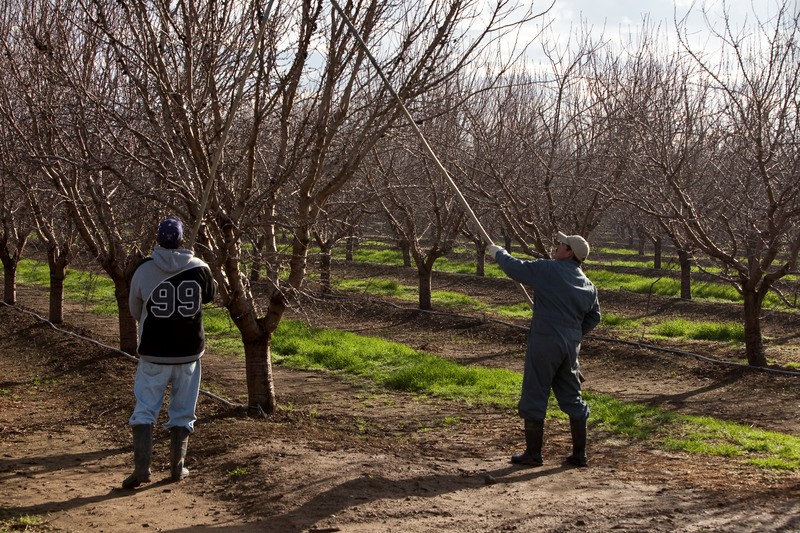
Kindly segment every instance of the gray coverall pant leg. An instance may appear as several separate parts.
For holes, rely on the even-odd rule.
[[[581,396],[581,388],[579,376],[578,355],[581,342],[571,342],[552,335],[533,334],[529,339],[526,356],[521,398],[518,407],[520,417],[527,420],[540,420],[545,418],[551,387],[558,402],[560,409],[572,418],[585,421],[589,415],[589,409]]]

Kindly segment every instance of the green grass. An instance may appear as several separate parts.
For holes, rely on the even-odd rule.
[[[610,313],[601,313],[601,325],[607,327],[618,328],[623,329],[641,327],[641,321]]]
[[[597,247],[593,249],[591,261],[592,265],[606,265],[651,268],[653,267],[653,253],[647,254],[648,259],[633,260],[626,258],[629,256],[639,255],[637,250],[626,248]],[[703,272],[713,274],[721,274],[724,270],[718,266],[714,266],[706,264],[701,267],[693,263],[691,267],[691,272]],[[668,270],[679,269],[678,259],[675,256],[665,255],[662,258],[662,268]],[[781,278],[786,281],[796,281],[800,279],[800,275],[790,274]],[[609,256],[625,256],[625,259],[617,259]],[[743,257],[739,260],[746,264],[747,259]]]
[[[417,351],[400,344],[340,331],[314,329],[300,322],[283,320],[276,332],[272,346],[274,361],[293,368],[335,370],[369,379],[389,388],[449,398],[456,398],[470,402],[512,405],[518,396],[521,377],[518,373],[501,369],[483,369],[468,367],[422,352]]]
[[[443,257],[434,262],[434,271],[441,272],[474,275],[476,272],[476,265],[474,261],[465,261]],[[493,266],[499,271],[495,265],[491,264],[487,261],[485,267]]]
[[[4,512],[0,512],[0,532],[17,531],[38,531],[51,530],[46,524],[44,517],[40,515],[32,515],[24,514],[15,516],[11,516]]]
[[[666,296],[674,296],[680,294],[680,281],[669,278],[653,278],[637,275],[592,268],[587,275],[597,287],[608,290],[625,291],[637,293],[665,295]]]
[[[679,415],[636,403],[619,401],[610,396],[584,391],[583,396],[590,408],[591,412],[590,418],[592,423],[598,423],[608,428],[615,433],[638,439],[654,439],[657,434],[671,423]],[[556,412],[557,407],[551,396],[551,412]],[[557,413],[559,417],[565,416],[559,412]]]
[[[419,302],[419,292],[416,286],[405,285],[396,280],[372,278],[364,280],[340,279],[332,281],[332,286],[339,290],[348,291],[393,298],[408,302]],[[438,290],[431,293],[432,304],[440,308],[480,311],[489,308],[486,304],[463,293],[452,291],[444,291]]]
[[[395,248],[371,248],[360,246],[354,252],[353,257],[354,261],[381,264],[393,266],[403,266],[403,259],[401,251]],[[474,261],[467,261],[442,257],[435,262],[434,267],[434,271],[439,272],[465,274],[475,274],[476,268]],[[495,264],[487,262],[485,266],[485,275],[491,277],[500,277],[504,275],[500,269]],[[333,257],[344,258],[345,254],[344,249],[337,249],[333,253]]]
[[[601,290],[613,290],[673,297],[680,297],[680,280],[669,277],[657,277],[657,271],[651,276],[614,272],[601,268],[605,264],[610,264],[643,267],[650,267],[651,263],[643,261],[624,260],[620,261],[601,261],[589,263],[587,274],[594,284]],[[696,299],[736,303],[743,304],[743,298],[733,286],[727,284],[692,281],[692,297]],[[399,250],[390,248],[365,248],[359,247],[354,254],[354,260],[359,261],[391,265],[402,265],[402,255]],[[475,265],[473,261],[452,259],[444,257],[436,261],[433,269],[438,272],[469,274],[475,274]],[[507,277],[494,262],[488,261],[485,266],[484,277],[501,278]],[[769,292],[765,298],[763,308],[786,308],[776,294]],[[600,248],[601,252],[617,254],[636,255],[636,251],[629,250]],[[666,262],[663,264],[678,268],[674,264]],[[519,254],[514,254],[519,258],[529,259]],[[336,254],[343,255],[343,251]]]
[[[206,334],[206,344],[210,350],[221,355],[238,356],[244,353],[244,349],[240,333],[233,323],[227,310],[223,309],[204,306],[203,317],[204,327]]]
[[[95,313],[106,315],[115,315],[117,310],[113,284],[107,276],[94,274],[78,270],[69,270],[65,283],[65,297],[73,300],[82,301]],[[678,319],[657,324],[649,328],[648,334],[663,337],[703,340],[743,342],[743,327],[737,324],[695,323]],[[455,291],[432,291],[432,305],[443,309],[489,313],[502,318],[527,319],[531,316],[530,306],[526,301],[491,307],[479,300]],[[395,280],[375,278],[367,280],[336,280],[332,283],[337,289],[393,298],[412,303],[418,302],[418,290],[416,286],[405,285]],[[633,292],[652,292],[669,295],[680,288],[677,281],[663,278],[654,283],[652,278],[597,270],[590,273],[599,284]],[[18,282],[48,287],[49,273],[46,263],[23,259],[18,266]],[[714,299],[730,301],[739,296],[733,288],[712,284],[695,284],[696,291]],[[211,332],[217,329],[235,330],[227,312],[207,307],[206,329]],[[642,325],[637,321],[604,313],[602,324],[620,330],[637,328]],[[241,350],[238,344],[224,336],[210,341],[210,347],[220,353],[237,353]],[[374,259],[395,255],[397,260],[402,260],[398,251],[390,250],[362,250],[367,257]],[[496,265],[487,263],[487,271],[493,276],[505,276]],[[457,265],[459,262],[441,260],[445,266]]]
[[[335,330],[315,329],[297,321],[283,320],[275,334],[272,346],[275,361],[290,367],[340,372],[360,377],[392,389],[480,404],[490,404],[512,409],[518,400],[522,377],[520,373],[507,370],[466,366],[396,343]],[[615,433],[638,439],[643,439],[665,449],[730,457],[765,469],[791,471],[800,471],[800,438],[779,433],[760,430],[707,417],[690,417],[631,402],[621,402],[609,396],[586,391],[585,397],[592,411],[591,421]],[[240,335],[223,309],[206,309],[205,322],[210,350],[242,357],[243,351]],[[109,281],[104,281],[102,276],[93,276],[91,290],[70,291],[68,297],[87,299],[93,305],[100,299],[109,299]],[[47,279],[42,277],[40,265],[23,264],[20,282],[47,285]],[[604,318],[609,323],[636,325],[633,321],[611,315]],[[712,335],[730,337],[722,323],[711,326]],[[673,330],[687,334],[693,324],[672,324]],[[551,397],[551,416],[564,419]],[[72,279],[82,279],[79,272]],[[519,308],[520,313],[530,310]]]
[[[64,298],[84,302],[94,313],[105,315],[117,315],[118,308],[114,292],[114,284],[109,277],[75,269],[68,269],[64,284]],[[46,262],[23,259],[19,262],[17,272],[17,281],[23,284],[49,287],[49,268]]]
[[[628,248],[617,248],[601,247],[597,247],[593,249],[593,253],[601,255],[638,255],[638,251]]]
[[[417,287],[405,285],[396,280],[377,278],[369,279],[340,279],[332,280],[332,286],[340,290],[364,293],[372,295],[396,298],[409,301],[413,301],[419,298],[417,295],[418,291]]]
[[[653,268],[653,260],[637,260],[623,259],[619,260],[615,259],[603,259],[599,258],[591,260],[592,267],[596,266],[601,268],[607,266],[611,266],[637,268]],[[678,264],[668,261],[662,261],[662,269],[667,271],[678,269]]]
[[[460,292],[436,290],[431,292],[431,302],[437,308],[460,311],[483,312],[491,312],[492,314],[508,318],[527,319],[531,317],[531,308],[527,302],[520,302],[492,307],[480,300]],[[352,280],[339,279],[332,281],[332,286],[338,290],[354,292],[376,296],[394,298],[405,302],[418,303],[419,299],[418,287],[409,285],[405,285],[396,280],[382,279]]]
[[[232,478],[243,477],[249,474],[247,467],[237,467],[227,472],[229,473],[227,474]]]
[[[284,320],[280,325],[273,341],[273,355],[276,362],[294,368],[342,372],[368,379],[386,387],[420,394],[477,403],[513,408],[518,400],[522,375],[508,370],[466,366],[392,342],[341,331],[312,328],[302,323]],[[686,416],[631,402],[622,402],[610,396],[586,391],[584,396],[592,412],[591,421],[617,434],[649,441],[655,446],[692,453],[729,456],[763,468],[792,471],[800,471],[800,438],[705,417]],[[550,411],[552,417],[564,418],[551,396]]]
[[[513,304],[508,304],[496,306],[492,308],[493,312],[502,317],[505,317],[517,319],[530,319],[532,315],[532,311],[529,303],[525,302],[520,302]]]
[[[65,283],[65,298],[85,302],[93,312],[105,315],[117,314],[117,308],[113,283],[108,277],[70,268]],[[434,306],[446,309],[479,312],[490,312],[504,318],[525,319],[530,317],[530,307],[527,302],[518,302],[494,307],[490,309],[488,305],[476,299],[455,291],[432,291],[432,302]],[[593,270],[590,275],[600,287],[620,289],[635,292],[650,292],[651,287],[655,293],[673,296],[678,294],[679,286],[674,280],[661,279],[654,286],[651,279],[636,275],[613,273],[602,270]],[[338,280],[333,283],[337,289],[393,298],[416,303],[418,299],[418,287],[409,285],[404,285],[395,280],[381,279],[365,280]],[[21,260],[16,274],[20,283],[47,287],[49,283],[49,270],[46,263],[30,260]],[[381,263],[402,264],[402,256],[398,250],[357,248],[357,259]],[[739,295],[730,287],[695,284],[696,292],[712,298],[731,301]],[[472,263],[455,261],[443,258],[436,262],[444,271],[455,272],[473,269]],[[604,316],[604,324],[613,327],[634,327],[636,324]],[[495,263],[488,262],[486,266],[487,277],[505,277]],[[228,345],[228,341],[220,341],[212,348],[225,354],[235,351],[237,347]],[[224,323],[224,327],[233,327],[225,312],[219,312],[219,319]],[[213,328],[213,310],[206,323],[206,328]],[[667,333],[656,333],[668,337]]]
[[[745,339],[743,325],[738,323],[706,322],[700,322],[679,318],[655,324],[649,331],[652,334],[664,337],[673,338],[677,337],[698,340],[706,340],[724,342],[732,342],[743,343]]]
[[[682,416],[674,424],[669,436],[663,439],[666,449],[686,451],[708,455],[738,458],[747,463],[763,468],[775,470],[796,471],[800,470],[800,448],[798,444],[800,438],[773,432],[755,429],[745,426],[708,417],[692,416]]]
[[[667,277],[658,278],[610,271],[601,269],[592,269],[586,274],[599,289],[625,291],[643,294],[651,294],[674,297],[680,296],[680,281]],[[692,296],[696,299],[738,303],[743,303],[743,298],[733,286],[718,283],[692,282]],[[768,293],[764,300],[764,308],[772,308],[785,307],[776,294]]]
[[[741,323],[695,322],[683,319],[676,319],[664,322],[660,322],[649,328],[647,336],[744,343],[744,329]],[[447,291],[432,291],[432,302],[437,308],[488,313],[502,318],[527,319],[531,317],[531,310],[527,301],[497,306],[491,306],[479,300],[457,292]],[[416,287],[403,284],[395,280],[379,279],[367,280],[337,280],[332,283],[337,289],[399,299],[408,302],[418,302],[418,291]],[[643,325],[640,321],[612,314],[603,313],[601,324],[607,327],[621,330],[638,328]],[[669,285],[670,280],[665,279],[653,285],[652,281],[645,283],[640,279],[637,285],[629,282],[625,287],[633,292],[657,292],[662,288]],[[642,278],[625,274],[613,274],[612,278]]]
[[[735,343],[744,343],[744,328],[742,324],[730,322],[718,322],[696,321],[679,318],[658,322],[652,325],[647,325],[641,320],[633,319],[610,313],[603,313],[601,319],[601,326],[614,329],[621,333],[627,330],[640,330],[645,328],[641,333],[648,338],[665,338],[709,341]]]
[[[403,266],[403,260],[402,252],[396,248],[371,248],[362,244],[356,248],[353,253],[353,260],[360,262],[374,263],[398,266]],[[345,249],[338,247],[332,251],[332,256],[336,258],[345,258]]]

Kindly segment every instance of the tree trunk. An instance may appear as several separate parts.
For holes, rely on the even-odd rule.
[[[646,242],[647,234],[643,227],[637,227],[636,232],[638,240],[638,256],[644,256],[646,251]]]
[[[692,300],[691,283],[691,261],[690,254],[686,251],[680,248],[677,250],[680,268],[680,295],[681,299],[688,300]]]
[[[49,306],[48,317],[49,321],[55,324],[59,324],[63,323],[63,308],[64,284],[69,257],[68,252],[56,246],[50,246],[47,253],[50,276],[49,297]]]
[[[271,335],[277,327],[286,306],[285,297],[280,286],[276,284],[272,289],[266,316],[260,318],[252,293],[245,280],[246,273],[241,269],[241,248],[231,227],[226,227],[224,231],[224,248],[229,253],[219,266],[224,274],[225,284],[221,284],[220,298],[230,317],[240,334],[245,354],[245,373],[249,408],[254,412],[270,414],[275,411],[276,403],[270,352]],[[265,243],[268,255],[276,243],[269,236],[269,231]]]
[[[4,288],[3,301],[7,304],[12,305],[16,305],[16,280],[17,268],[27,241],[27,234],[23,237],[17,238],[16,243],[16,249],[12,252],[8,245],[10,240],[8,236],[9,231],[4,231],[0,236],[0,257],[4,270]]]
[[[250,281],[254,283],[260,281],[261,273],[261,269],[263,265],[263,254],[266,241],[266,235],[260,235],[253,243],[253,259],[251,264],[249,277]]]
[[[766,366],[767,363],[763,347],[763,341],[760,324],[760,318],[763,299],[762,291],[755,290],[745,286],[743,291],[744,301],[744,315],[745,347],[748,364],[752,366]]]
[[[486,251],[487,245],[482,242],[476,242],[476,276],[485,276],[485,269]]]
[[[269,414],[274,412],[277,404],[274,385],[270,351],[271,335],[267,333],[264,319],[256,319],[256,311],[252,306],[252,301],[243,296],[232,303],[228,310],[233,321],[240,333],[243,343],[245,355],[246,379],[248,398],[248,405],[251,409]]]
[[[129,293],[130,287],[129,280],[119,281],[115,280],[115,297],[117,302],[118,308],[119,342],[120,350],[129,354],[135,354],[137,350],[137,330],[136,321],[129,311]]]
[[[417,266],[418,271],[419,283],[419,308],[422,310],[432,310],[432,264],[429,268],[426,264],[421,264]]]
[[[661,237],[656,237],[653,239],[654,245],[654,269],[662,269],[662,241]]]
[[[354,236],[351,236],[346,239],[345,256],[345,261],[353,261],[354,257],[354,252],[355,248],[358,244],[358,237]]]
[[[332,244],[327,244],[320,245],[320,275],[321,291],[323,295],[331,294],[332,291],[331,286],[331,256]]]
[[[404,241],[400,241],[399,245],[401,249],[403,257],[403,266],[407,268],[412,267],[412,258],[410,248],[410,243]]]
[[[249,338],[244,343],[248,397],[248,406],[253,410],[259,410],[271,415],[275,410],[277,405],[271,361],[271,354],[270,339],[265,333],[259,333],[255,335],[246,335],[242,333],[243,338]]]
[[[4,291],[3,302],[10,305],[16,305],[16,262],[3,260],[4,274]]]
[[[280,272],[281,268],[277,245],[276,229],[274,224],[268,224],[266,228],[265,239],[265,258],[267,279],[273,286],[277,287],[280,280]]]

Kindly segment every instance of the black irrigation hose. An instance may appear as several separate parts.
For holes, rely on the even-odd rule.
[[[117,348],[102,343],[94,339],[60,328],[45,318],[31,311],[22,308],[16,305],[12,305],[5,302],[0,301],[2,305],[30,315],[50,326],[52,328],[57,331],[90,343],[107,350],[120,354],[132,362],[138,363],[139,358]],[[232,408],[250,410],[249,406],[232,402],[201,388],[200,393],[227,406]]]
[[[670,348],[666,348],[635,341],[629,341],[592,334],[588,334],[583,338],[598,340],[605,342],[623,344],[645,349],[679,355],[690,356],[700,360],[723,366],[728,366],[743,369],[796,377],[800,377],[800,372],[761,367],[738,363],[723,361],[688,351]],[[374,303],[378,303],[402,310],[472,319],[478,319],[485,323],[493,322],[512,328],[528,331],[529,327],[491,318],[485,316],[481,317],[456,313],[428,310],[406,307],[378,299],[333,295],[327,295],[328,298],[365,300]]]
[[[585,337],[606,342],[619,343],[646,349],[680,355],[684,355],[693,357],[699,360],[705,361],[720,365],[744,369],[797,377],[800,377],[800,372],[797,372],[766,367],[762,367],[745,364],[723,361],[687,351],[670,348],[665,348],[636,341],[629,341],[590,334]]]

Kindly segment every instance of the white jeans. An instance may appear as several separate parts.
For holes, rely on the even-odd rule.
[[[169,418],[164,428],[185,427],[191,432],[196,419],[195,410],[198,398],[201,378],[201,368],[200,361],[173,365],[167,364],[155,364],[139,360],[134,383],[135,407],[129,421],[130,426],[155,424],[164,401],[164,396],[167,386],[171,384],[168,412]]]

